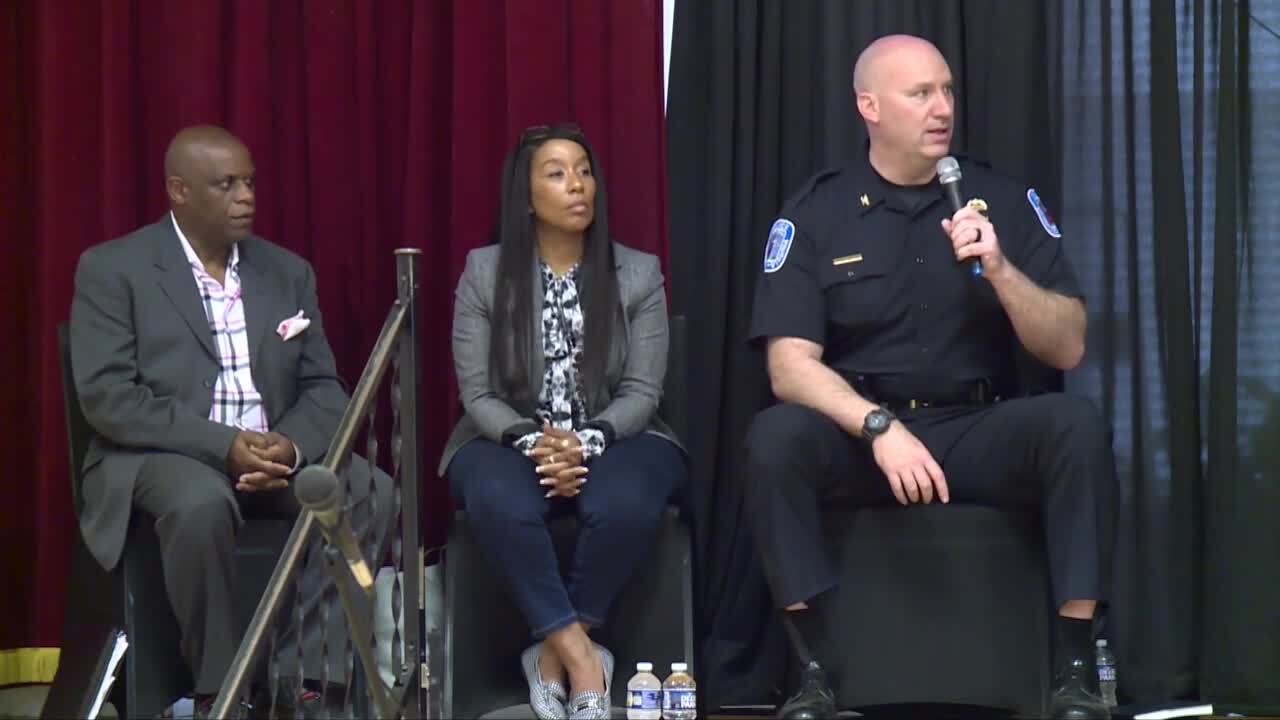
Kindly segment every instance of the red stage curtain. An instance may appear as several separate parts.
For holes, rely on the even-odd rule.
[[[5,252],[0,274],[7,309],[0,317],[0,409],[4,414],[0,523],[4,553],[0,648],[58,645],[72,519],[55,328],[68,314],[74,266],[81,250],[160,218],[165,210],[161,155],[176,129],[194,123],[223,124],[248,142],[258,169],[258,233],[311,259],[318,274],[321,305],[343,376],[354,384],[394,296],[394,247],[420,246],[424,318],[422,447],[427,542],[442,543],[449,507],[446,487],[432,472],[457,409],[449,346],[453,291],[467,251],[486,242],[496,207],[501,159],[523,126],[571,119],[583,127],[601,158],[610,192],[611,225],[618,240],[666,257],[662,119],[660,4],[652,0],[233,0],[174,3],[167,0],[44,0],[0,3],[0,204]]]

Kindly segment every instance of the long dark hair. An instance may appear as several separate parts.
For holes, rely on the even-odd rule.
[[[584,318],[584,342],[581,377],[588,404],[604,386],[619,305],[613,248],[608,229],[605,184],[594,151],[579,128],[568,124],[528,128],[504,162],[501,199],[494,241],[500,245],[490,343],[490,377],[508,398],[517,395],[532,382],[536,391],[540,378],[527,378],[535,319],[533,279],[538,275],[533,271],[538,261],[534,214],[530,213],[531,203],[530,165],[534,152],[546,140],[561,139],[575,142],[585,149],[596,184],[593,220],[585,232],[583,253],[578,272],[579,296]]]

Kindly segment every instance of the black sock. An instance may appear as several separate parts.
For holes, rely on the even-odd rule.
[[[1057,633],[1057,639],[1056,648],[1060,667],[1073,660],[1078,659],[1091,660],[1093,656],[1092,619],[1078,619],[1059,616],[1056,623]]]
[[[788,629],[788,641],[803,664],[813,660],[817,660],[817,641],[821,637],[822,627],[822,620],[820,616],[818,603],[821,596],[805,601],[809,609],[796,611],[784,611],[785,618],[789,620],[798,637],[793,637]]]

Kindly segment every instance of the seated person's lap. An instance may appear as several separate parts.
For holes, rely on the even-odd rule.
[[[162,523],[176,523],[175,529],[195,534],[198,525],[200,533],[207,533],[220,526],[235,531],[244,523],[240,499],[252,500],[256,510],[288,517],[296,512],[297,504],[290,491],[262,492],[263,498],[249,498],[247,493],[235,493],[229,476],[195,459],[175,453],[153,453],[143,461],[134,485],[134,505]]]
[[[1015,505],[1037,503],[1042,489],[1035,475],[1042,448],[1064,445],[1073,435],[1086,434],[1085,442],[1105,439],[1100,412],[1089,400],[1065,394],[1052,393],[1031,397],[1010,399],[985,407],[943,408],[904,413],[900,417],[935,457],[945,473],[952,501]],[[758,461],[801,472],[828,497],[863,505],[891,504],[896,502],[886,479],[865,442],[849,435],[831,419],[807,407],[783,402],[759,413],[749,430],[747,446]]]
[[[639,513],[660,513],[674,493],[683,488],[687,474],[683,455],[673,443],[650,432],[618,440],[589,464],[587,479],[575,503],[580,513],[590,514],[605,504],[611,508],[633,508]],[[569,507],[570,503],[550,502],[536,472],[534,462],[515,449],[484,439],[475,439],[460,448],[450,464],[447,473],[454,498],[469,512],[488,512],[522,518],[542,517]]]

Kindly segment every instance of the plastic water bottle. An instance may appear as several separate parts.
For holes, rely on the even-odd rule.
[[[694,720],[697,715],[697,703],[696,684],[691,676],[687,672],[687,664],[682,662],[672,662],[671,667],[671,673],[662,684],[663,702],[662,719],[667,720]]]
[[[1113,708],[1117,707],[1116,686],[1117,688],[1116,658],[1108,646],[1108,640],[1099,638],[1096,642],[1096,663],[1098,674],[1100,692],[1105,703],[1108,707]]]
[[[649,662],[638,662],[636,666],[637,673],[627,682],[628,695],[626,715],[628,720],[660,720],[662,716],[662,682],[652,673],[653,665]]]

